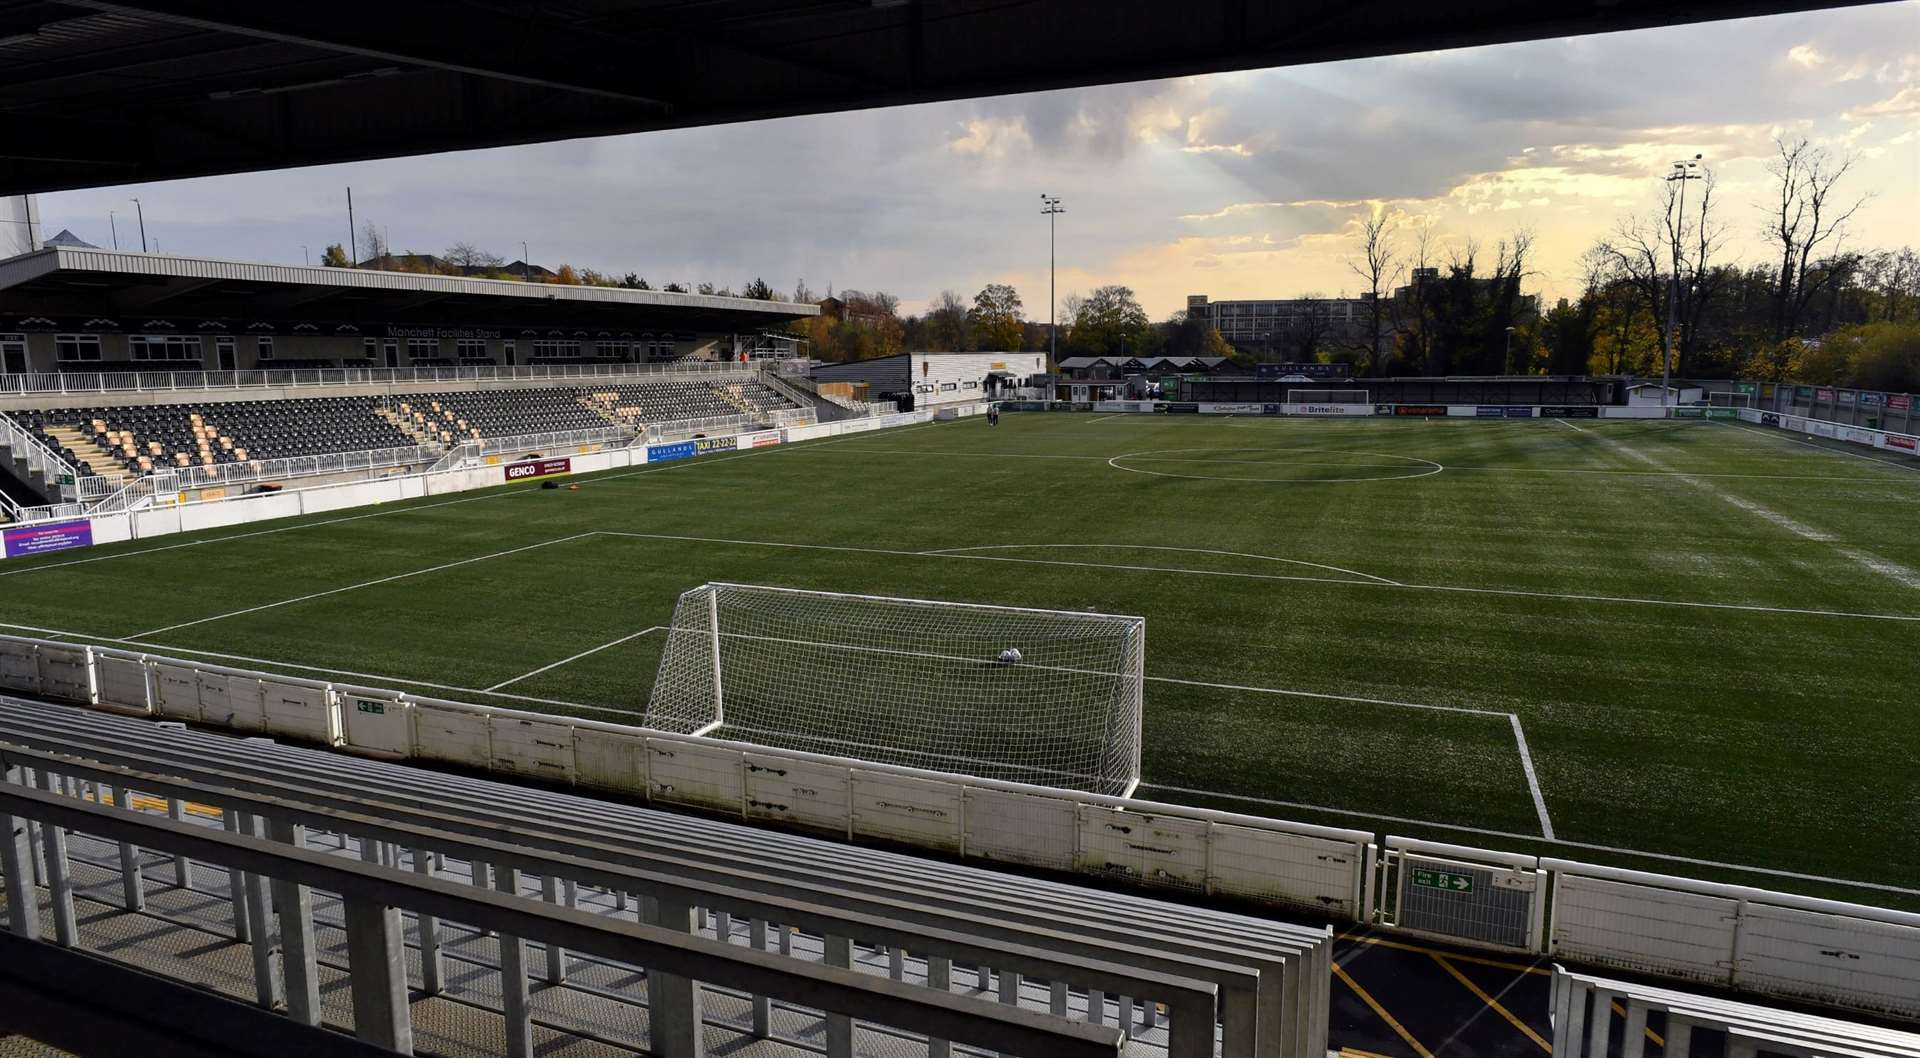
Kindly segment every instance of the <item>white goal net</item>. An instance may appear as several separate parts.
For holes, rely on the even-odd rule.
[[[1371,404],[1370,391],[1365,389],[1287,389],[1286,394],[1286,403],[1294,405],[1303,404],[1351,405]]]
[[[1127,796],[1138,783],[1140,765],[1145,623],[1143,618],[835,593],[712,582],[684,593],[677,604],[644,721],[652,728],[989,778]]]

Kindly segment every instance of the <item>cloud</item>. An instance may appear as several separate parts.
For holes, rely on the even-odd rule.
[[[1018,119],[973,118],[965,122],[963,134],[949,141],[948,148],[957,154],[974,156],[993,161],[1003,161],[1009,154],[1017,152],[1024,154],[1031,151],[1033,142],[1024,122]]]
[[[1904,87],[1891,96],[1868,105],[1851,110],[1842,115],[1846,120],[1855,121],[1869,117],[1920,114],[1920,82]]]
[[[1817,68],[1827,63],[1827,57],[1811,44],[1800,44],[1791,48],[1787,54],[1787,62],[1809,69]]]

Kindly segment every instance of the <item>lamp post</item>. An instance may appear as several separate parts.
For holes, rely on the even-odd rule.
[[[311,263],[310,258],[310,251],[307,244],[302,244],[303,256],[303,263],[309,267]]]
[[[114,211],[109,211],[110,228],[112,239],[113,249],[118,250],[119,248],[117,234],[117,224]]]
[[[1666,321],[1663,330],[1663,383],[1662,400],[1663,414],[1671,399],[1671,368],[1677,309],[1677,294],[1681,261],[1680,237],[1684,229],[1684,206],[1686,181],[1704,178],[1698,170],[1703,156],[1697,153],[1692,159],[1674,162],[1671,170],[1665,178],[1668,182],[1679,181],[1678,218],[1670,233],[1672,245],[1672,272],[1670,279]]]
[[[1505,349],[1503,362],[1505,366],[1505,373],[1511,376],[1514,372],[1511,356],[1512,339],[1516,328],[1510,325],[1505,327]]]
[[[1049,217],[1049,319],[1050,357],[1053,367],[1057,368],[1057,304],[1055,286],[1055,216],[1065,212],[1060,197],[1042,193],[1043,207],[1041,214]]]
[[[137,215],[139,220],[139,228],[141,237],[142,253],[148,252],[147,239],[144,224],[144,214],[140,198],[132,198],[131,200],[136,206]]]
[[[522,240],[523,254],[523,282],[530,282],[530,256],[528,250],[527,243]]]

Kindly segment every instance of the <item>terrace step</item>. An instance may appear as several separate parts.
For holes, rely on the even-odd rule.
[[[74,452],[79,460],[96,474],[110,480],[117,486],[123,486],[135,479],[119,461],[99,449],[92,439],[76,427],[63,425],[48,425],[47,432],[59,441],[62,446]]]

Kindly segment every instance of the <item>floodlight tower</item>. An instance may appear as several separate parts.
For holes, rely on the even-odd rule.
[[[1670,278],[1666,324],[1663,330],[1663,377],[1662,408],[1666,409],[1671,399],[1671,367],[1677,309],[1677,291],[1680,279],[1681,235],[1684,229],[1685,182],[1704,178],[1699,169],[1703,155],[1697,153],[1693,158],[1674,162],[1671,170],[1665,178],[1668,182],[1679,181],[1678,218],[1671,234],[1672,250],[1672,274]]]
[[[1055,217],[1065,212],[1060,197],[1041,193],[1043,204],[1042,214],[1049,217],[1049,325],[1051,369],[1057,369],[1057,303],[1055,289]]]

